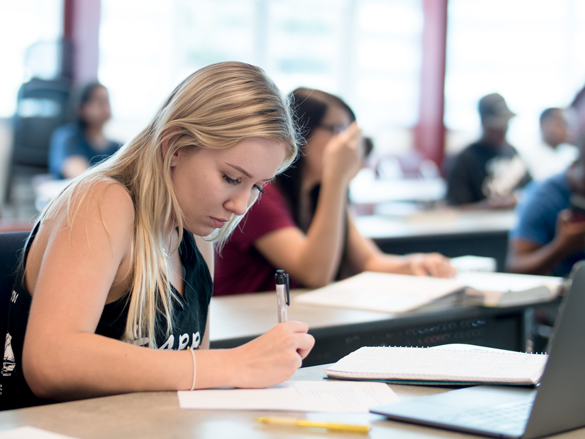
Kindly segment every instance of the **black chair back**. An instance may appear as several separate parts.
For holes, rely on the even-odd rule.
[[[69,112],[70,81],[64,78],[49,80],[32,78],[27,82],[21,85],[17,99],[17,110],[13,118],[13,138],[9,170],[7,178],[6,191],[4,195],[6,202],[14,202],[13,188],[17,178],[29,179],[35,175],[49,173],[49,149],[51,137],[54,130],[65,123]]]
[[[16,113],[13,120],[13,147],[12,156],[13,166],[32,168],[36,168],[37,173],[48,173],[48,161],[50,140],[54,130],[65,123],[68,112],[68,103],[70,91],[70,84],[68,80],[64,79],[45,80],[36,78],[32,78],[31,80],[21,85],[18,95],[18,104]]]
[[[0,328],[4,329],[8,310],[9,301],[11,297],[16,273],[22,252],[27,238],[31,232],[12,232],[10,233],[0,233]],[[2,345],[4,336],[2,334]]]

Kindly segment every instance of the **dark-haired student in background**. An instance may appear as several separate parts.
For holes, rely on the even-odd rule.
[[[568,135],[568,120],[564,110],[560,108],[546,108],[539,117],[541,141],[527,151],[523,158],[527,164],[532,177],[536,180],[543,180],[566,170],[578,157],[578,147],[567,143]]]
[[[382,253],[372,241],[361,235],[348,211],[347,203],[349,183],[363,165],[364,143],[352,109],[340,98],[318,90],[299,88],[292,93],[296,120],[304,132],[306,143],[298,160],[281,176],[277,176],[273,183],[266,186],[259,202],[247,214],[224,247],[215,258],[216,273],[214,287],[214,295],[267,291],[274,288],[274,273],[276,268],[282,268],[291,275],[291,287],[321,287],[340,277],[340,267],[348,268],[352,272],[373,271],[442,277],[450,277],[455,273],[447,258],[437,253],[396,256]]]
[[[573,193],[585,196],[585,156],[581,150],[579,159],[565,171],[541,182],[535,183],[517,207],[518,225],[510,232],[509,249],[507,267],[508,271],[519,273],[564,276],[568,275],[576,262],[585,258],[585,218],[573,214],[570,209],[570,198]]]
[[[463,150],[454,160],[448,172],[447,189],[447,200],[450,205],[468,209],[479,209],[510,208],[514,207],[517,201],[515,192],[530,182],[531,178],[523,161],[514,147],[509,144],[506,138],[510,119],[516,115],[508,107],[503,97],[499,94],[494,93],[485,96],[480,99],[478,107],[482,128],[482,134],[480,139]]]
[[[49,164],[51,174],[58,178],[75,178],[83,172],[90,166],[114,154],[119,148],[119,143],[107,139],[104,133],[104,126],[111,117],[111,108],[107,89],[99,83],[95,82],[87,85],[82,89],[79,98],[79,102],[76,109],[76,122],[61,127],[55,130],[52,136],[50,145]]]

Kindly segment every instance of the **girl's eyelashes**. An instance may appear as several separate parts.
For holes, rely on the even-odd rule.
[[[236,185],[242,182],[241,181],[240,179],[233,179],[228,176],[225,174],[223,174],[223,177],[226,182],[231,185]]]
[[[237,185],[241,183],[241,179],[233,179],[226,175],[227,174],[222,174],[223,178],[228,184],[233,185]],[[267,192],[258,185],[254,185],[253,187],[263,194]]]

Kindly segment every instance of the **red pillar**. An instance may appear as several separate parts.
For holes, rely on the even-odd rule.
[[[448,0],[423,0],[424,16],[424,24],[422,40],[422,54],[419,111],[419,119],[414,134],[415,149],[421,153],[424,158],[432,160],[440,167],[444,158],[445,140],[444,111],[444,98],[446,50],[447,16],[447,6]]]
[[[64,39],[72,45],[72,70],[73,84],[80,85],[97,80],[98,75],[99,57],[99,32],[101,5],[100,0],[64,0],[64,27],[63,31]]]

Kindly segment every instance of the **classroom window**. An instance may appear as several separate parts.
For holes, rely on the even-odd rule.
[[[102,0],[102,13],[100,35],[100,79],[110,90],[116,126],[122,137],[126,138],[142,126],[176,84],[190,73],[210,63],[228,60],[244,61],[261,66],[285,93],[299,86],[315,87],[342,96],[356,111],[362,125],[370,135],[386,140],[393,130],[409,130],[418,121],[419,73],[421,60],[422,4],[420,0],[179,0]]]
[[[12,117],[16,109],[18,91],[22,83],[27,81],[33,74],[45,78],[53,78],[60,70],[57,41],[62,37],[63,9],[62,0],[20,0],[0,2],[0,50],[2,67],[0,71],[0,118]]]
[[[483,95],[493,92],[499,92],[506,98],[509,107],[519,115],[511,121],[509,135],[510,142],[522,152],[530,150],[530,146],[538,142],[539,131],[538,118],[541,111],[548,107],[567,107],[585,81],[585,58],[580,54],[585,44],[585,31],[581,25],[585,19],[585,0],[475,0],[471,2],[464,0],[449,0],[448,15],[447,71],[445,94],[445,120],[447,128],[455,132],[466,133],[464,141],[469,141],[478,134],[480,125],[477,110],[477,102]],[[448,146],[453,150],[465,146],[462,140]]]

